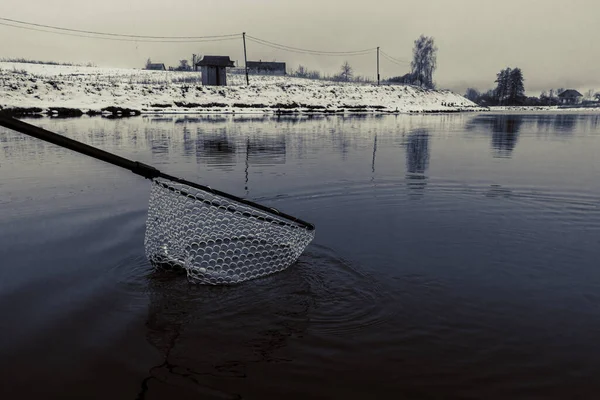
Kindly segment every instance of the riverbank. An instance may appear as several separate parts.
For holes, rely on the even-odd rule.
[[[593,112],[597,113],[600,112],[600,105],[596,106],[584,106],[570,105],[568,106],[494,106],[490,107],[487,111],[494,112],[515,112],[520,113],[525,112],[529,113],[534,112],[542,112],[563,113],[574,112],[578,113],[587,112]]]
[[[193,113],[202,114],[218,113],[299,114],[310,113],[337,114],[360,113],[428,113],[482,111],[487,110],[457,94],[446,90],[428,90],[412,86],[395,86],[335,82],[276,76],[250,76],[250,85],[246,85],[244,75],[228,74],[228,87],[202,86],[200,73],[72,66],[63,66],[1,62],[0,67],[0,107],[17,115],[43,114],[60,116],[97,115],[122,115]]]

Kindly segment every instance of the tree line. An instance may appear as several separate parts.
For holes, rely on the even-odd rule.
[[[345,82],[368,83],[373,82],[373,80],[366,77],[354,74],[354,70],[348,61],[344,61],[340,68],[339,72],[333,75],[322,75],[318,70],[310,70],[300,64],[297,69],[288,74],[293,77],[322,80],[326,80],[340,82]]]
[[[473,88],[468,88],[464,97],[478,104],[487,106],[502,105],[524,105],[526,101],[524,81],[524,77],[521,69],[517,67],[513,68],[507,67],[499,72],[496,76],[496,87],[483,93]]]
[[[465,93],[464,97],[482,106],[515,106],[554,106],[559,104],[559,95],[566,90],[563,88],[545,90],[538,96],[526,96],[525,91],[523,74],[520,68],[504,68],[496,76],[496,87],[485,92],[481,92],[474,88],[468,88]],[[600,101],[600,93],[594,93],[594,89],[589,89],[583,99]]]

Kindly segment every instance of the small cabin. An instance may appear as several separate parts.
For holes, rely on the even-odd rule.
[[[286,75],[286,62],[264,62],[260,61],[248,61],[247,64],[248,72],[251,73],[257,74],[280,75]]]
[[[561,104],[580,104],[583,97],[583,95],[576,90],[570,89],[569,89],[562,92],[558,95],[559,100]]]
[[[164,63],[148,63],[146,67],[147,70],[155,70],[166,71],[166,68]]]
[[[203,59],[196,63],[196,67],[201,67],[202,81],[202,85],[223,86],[227,86],[227,77],[226,68],[235,66],[234,63],[229,56],[204,56]]]

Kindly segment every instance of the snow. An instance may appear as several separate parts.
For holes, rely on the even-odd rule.
[[[600,105],[595,106],[588,106],[590,107],[578,106],[561,107],[557,106],[494,106],[489,108],[489,111],[496,112],[511,113],[509,112],[520,113],[542,112],[563,113],[577,113],[590,112],[597,113],[600,109]]]
[[[250,76],[250,86],[245,86],[245,75],[228,74],[228,87],[201,86],[200,72],[151,71],[136,69],[108,68],[0,62],[0,108],[37,107],[46,110],[51,107],[60,107],[99,111],[106,107],[113,106],[138,110],[143,113],[213,113],[234,112],[271,113],[283,110],[303,112],[323,112],[330,111],[353,112],[435,112],[480,111],[484,109],[461,96],[446,90],[428,90],[411,86],[395,86],[335,82],[276,76]]]

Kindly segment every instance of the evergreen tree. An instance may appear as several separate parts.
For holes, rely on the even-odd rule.
[[[525,91],[524,86],[524,80],[523,75],[521,69],[517,67],[510,71],[508,82],[508,98],[510,104],[515,104],[520,103],[524,96]]]
[[[495,90],[495,95],[500,105],[504,105],[509,97],[510,89],[510,85],[511,69],[507,68],[502,70],[497,74],[497,78],[496,80],[497,86]]]
[[[481,93],[476,89],[472,88],[467,88],[466,93],[464,96],[466,98],[472,101],[477,103],[478,102],[480,97],[481,97]]]

